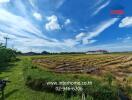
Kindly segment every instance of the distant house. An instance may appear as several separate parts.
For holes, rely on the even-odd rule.
[[[87,51],[86,54],[105,54],[109,52],[105,50],[96,50],[94,51]]]

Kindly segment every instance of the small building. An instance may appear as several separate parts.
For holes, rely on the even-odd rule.
[[[105,54],[109,52],[105,50],[96,50],[94,51],[87,51],[86,54]]]

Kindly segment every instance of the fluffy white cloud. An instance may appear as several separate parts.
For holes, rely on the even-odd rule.
[[[33,15],[37,20],[42,20],[42,17],[40,13],[34,12]]]
[[[69,19],[65,19],[67,20],[63,23],[66,25],[70,24],[71,22],[71,20]]]
[[[119,25],[120,28],[125,27],[132,27],[132,17],[124,17],[126,18],[122,19],[121,23]]]
[[[53,15],[51,17],[50,15],[47,19],[48,21],[49,22],[45,24],[45,26],[46,30],[51,31],[61,29],[60,25],[59,25],[57,16]]]
[[[25,18],[21,16],[18,16],[4,9],[0,9],[0,15],[3,15],[1,16],[0,17],[0,23],[3,23],[1,24],[0,25],[0,31],[1,29],[0,36],[0,42],[3,43],[5,42],[3,38],[4,36],[8,36],[10,39],[11,37],[10,41],[14,41],[13,46],[14,44],[16,49],[17,48],[22,51],[27,52],[31,50],[32,47],[34,51],[35,46],[38,47],[43,48],[48,47],[53,49],[56,48],[60,48],[60,49],[64,47],[67,48],[75,46],[77,42],[71,39],[66,39],[61,41],[54,39],[46,37],[34,24]],[[49,16],[48,20],[57,21],[57,17],[56,19],[53,15],[53,18],[50,18]]]
[[[10,2],[10,0],[0,0],[0,3],[6,3]]]

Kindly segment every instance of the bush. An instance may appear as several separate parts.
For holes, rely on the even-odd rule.
[[[8,49],[1,45],[0,46],[0,66],[4,65],[2,64],[7,64],[9,62],[13,60],[15,60],[16,56],[15,51],[11,49]]]

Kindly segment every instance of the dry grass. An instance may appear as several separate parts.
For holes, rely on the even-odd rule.
[[[49,56],[45,56],[41,57],[33,58],[33,63],[38,64],[54,72],[61,73],[79,73],[86,74],[103,76],[108,73],[111,72],[115,77],[118,81],[123,81],[123,79],[129,77],[130,74],[131,76],[132,70],[132,55],[114,55],[110,54],[112,55],[63,55]]]

